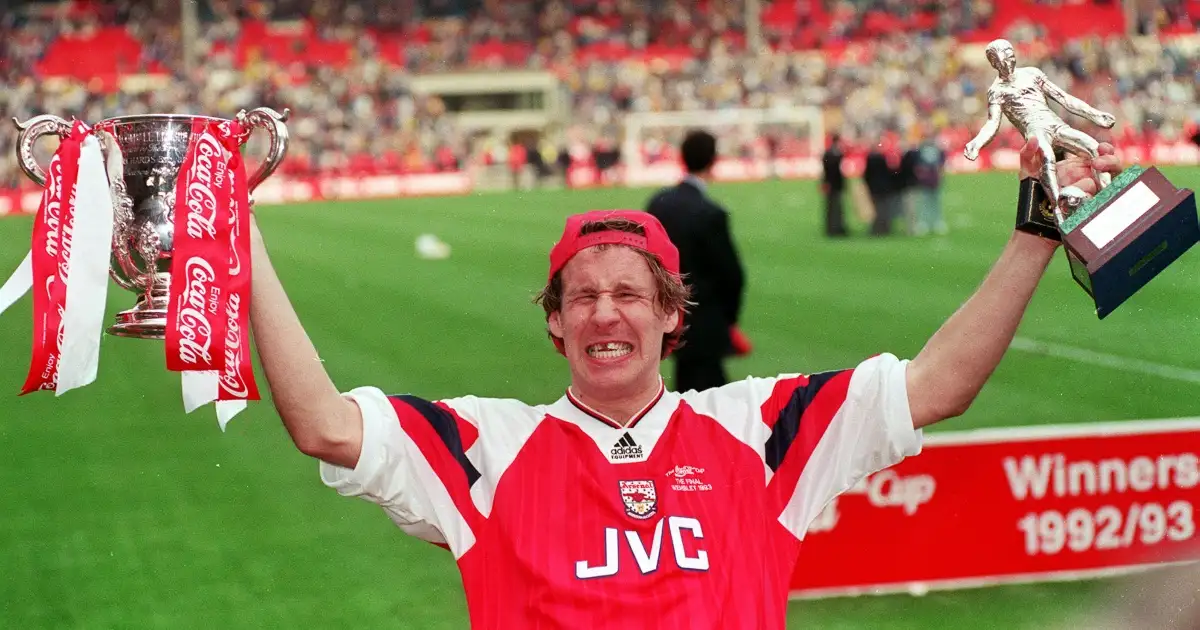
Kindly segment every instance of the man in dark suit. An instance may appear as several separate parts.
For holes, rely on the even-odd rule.
[[[745,286],[744,270],[730,233],[728,212],[706,194],[716,156],[716,139],[707,132],[695,131],[688,134],[680,147],[687,175],[680,184],[660,191],[648,202],[647,211],[658,219],[679,251],[681,271],[692,289],[694,305],[684,319],[687,328],[682,339],[683,343],[674,353],[676,391],[702,390],[728,383],[722,360],[731,355],[749,353],[749,344],[737,327]]]
[[[843,199],[846,182],[842,167],[844,156],[839,134],[834,134],[827,149],[822,157],[823,173],[821,188],[825,198],[825,232],[828,237],[842,237],[848,235],[843,208]]]
[[[863,175],[863,179],[872,200],[875,210],[875,216],[870,233],[873,236],[886,236],[892,233],[894,219],[902,214],[901,196],[903,185],[900,170],[900,162],[901,156],[896,141],[889,135],[885,135],[881,142],[872,148],[866,158]]]

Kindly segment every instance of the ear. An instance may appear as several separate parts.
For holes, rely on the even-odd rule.
[[[549,314],[547,321],[548,327],[551,334],[561,339],[564,338],[563,329],[560,312],[558,311],[554,311]]]
[[[665,328],[669,332],[673,332],[677,330],[681,322],[681,311],[676,310],[666,314]]]

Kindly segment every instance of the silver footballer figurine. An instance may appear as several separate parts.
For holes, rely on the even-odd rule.
[[[1089,135],[1071,127],[1050,108],[1046,98],[1054,100],[1072,114],[1088,119],[1100,127],[1111,128],[1115,123],[1115,116],[1096,109],[1051,82],[1043,71],[1035,67],[1017,67],[1014,48],[1008,40],[996,39],[985,48],[987,58],[999,76],[994,80],[987,93],[988,103],[987,121],[976,137],[966,145],[964,156],[973,161],[978,157],[980,149],[990,143],[999,129],[1002,113],[1023,135],[1025,139],[1036,138],[1044,158],[1040,180],[1049,198],[1055,201],[1061,212],[1064,201],[1078,201],[1062,199],[1056,175],[1054,149],[1059,148],[1082,157],[1097,157],[1098,142]],[[1107,173],[1099,173],[1096,179],[1098,185],[1104,188],[1112,179]]]

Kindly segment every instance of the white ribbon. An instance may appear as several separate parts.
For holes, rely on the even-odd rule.
[[[89,134],[82,143],[75,194],[76,202],[70,263],[68,267],[66,300],[63,317],[63,333],[56,396],[94,382],[96,378],[109,282],[108,271],[110,262],[113,226],[113,204],[98,140]]]
[[[219,427],[224,432],[229,422],[237,415],[248,407],[247,400],[235,400],[219,401],[219,371],[183,371],[181,375],[182,389],[185,413],[189,414],[195,410],[215,400],[215,406]]]
[[[246,400],[229,400],[225,401],[219,401],[215,404],[220,428],[224,432],[229,422],[238,414],[247,408],[248,404]]]
[[[183,371],[181,375],[182,391],[185,413],[190,414],[195,410],[218,399],[219,373],[215,371]]]
[[[32,253],[30,250],[16,270],[0,289],[0,315],[31,289],[33,277],[32,270]]]

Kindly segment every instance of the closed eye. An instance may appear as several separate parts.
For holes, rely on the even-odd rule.
[[[581,291],[567,295],[566,302],[573,304],[589,304],[595,302],[602,293],[610,296],[613,300],[625,303],[629,303],[651,299],[651,295],[631,288],[618,288],[614,290],[602,292],[594,291]]]

